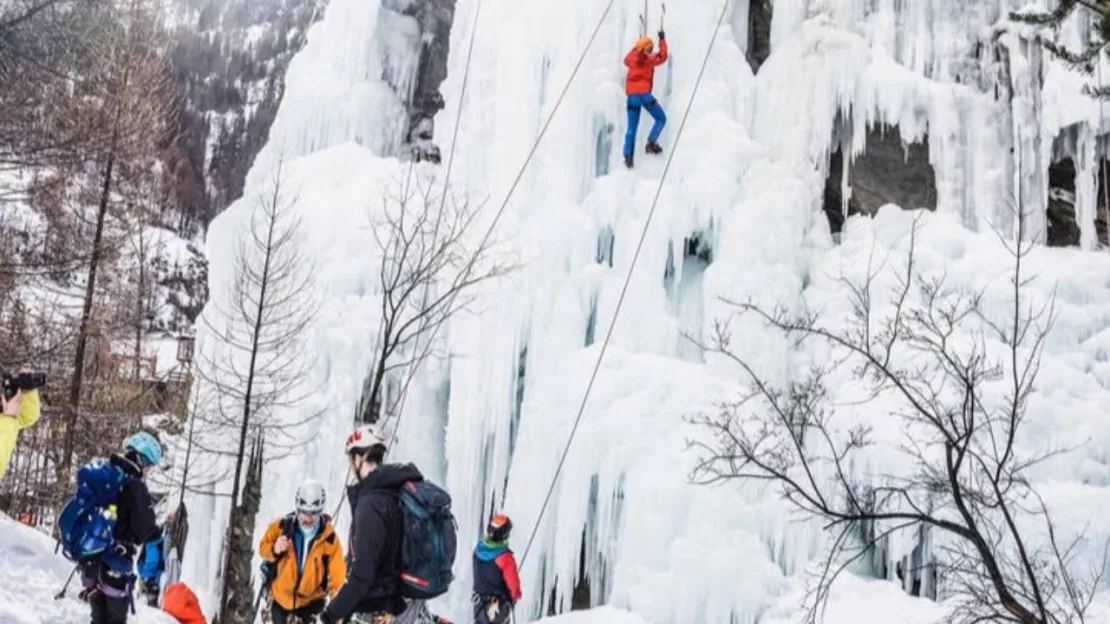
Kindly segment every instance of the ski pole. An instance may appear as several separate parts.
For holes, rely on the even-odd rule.
[[[56,600],[60,600],[64,598],[69,585],[71,582],[73,577],[76,573],[79,566],[75,565],[60,592],[55,595],[54,598]]]
[[[664,26],[665,14],[666,10],[665,3],[661,3],[661,8],[660,29],[661,31],[665,30]]]

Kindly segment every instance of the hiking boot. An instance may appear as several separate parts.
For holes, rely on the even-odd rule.
[[[659,144],[655,142],[648,142],[645,147],[645,151],[650,154],[659,154],[663,151]]]

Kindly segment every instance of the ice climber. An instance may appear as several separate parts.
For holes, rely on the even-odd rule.
[[[153,468],[161,464],[162,448],[156,439],[148,433],[138,433],[124,440],[123,454],[113,454],[109,459],[109,464],[122,472],[126,479],[112,507],[116,517],[111,546],[94,559],[82,564],[82,584],[84,588],[80,595],[91,605],[91,624],[126,624],[132,601],[132,593],[136,579],[133,570],[133,562],[139,546],[160,538],[162,531],[156,522],[153,499],[144,480]],[[61,539],[80,540],[82,536],[66,536]]]
[[[512,529],[512,523],[508,515],[494,515],[487,526],[487,537],[479,541],[474,551],[473,562],[474,593],[473,599],[475,624],[503,624],[508,621],[515,605],[522,596],[517,565],[514,554],[508,547],[507,542]]]
[[[328,515],[324,513],[326,502],[326,491],[316,480],[307,480],[295,492],[295,511],[270,523],[259,544],[259,554],[263,560],[276,567],[270,587],[272,623],[285,624],[293,621],[310,622],[323,610],[327,596],[334,597],[345,580],[347,571],[340,542]]]
[[[664,31],[660,29],[658,33],[659,43],[659,53],[653,53],[653,43],[651,38],[647,36],[640,37],[631,51],[625,56],[624,63],[628,69],[626,83],[628,126],[623,148],[624,162],[630,169],[633,165],[633,154],[641,110],[645,108],[654,120],[645,148],[646,153],[657,154],[663,152],[657,141],[666,121],[666,116],[661,106],[652,94],[655,68],[667,61],[668,49]]]
[[[362,425],[348,436],[344,448],[357,481],[347,489],[352,521],[348,549],[350,560],[347,580],[319,617],[322,624],[331,624],[341,621],[345,624],[408,624],[436,621],[428,614],[423,601],[407,602],[398,583],[401,574],[403,527],[397,492],[405,482],[424,480],[420,471],[412,464],[383,464],[389,440],[376,425]]]

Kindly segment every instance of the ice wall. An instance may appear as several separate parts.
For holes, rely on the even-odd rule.
[[[1054,135],[1065,125],[1097,123],[1094,106],[1077,95],[1081,83],[1013,34],[996,34],[1013,2],[946,3],[845,0],[776,0],[771,55],[754,78],[745,59],[745,8],[733,6],[717,39],[680,143],[675,133],[722,6],[717,0],[691,0],[666,15],[672,60],[656,72],[656,94],[672,120],[660,141],[675,157],[632,277],[623,310],[570,452],[522,569],[526,596],[518,618],[569,608],[574,587],[587,576],[593,603],[611,602],[657,622],[755,622],[803,578],[803,569],[825,546],[818,525],[795,521],[771,490],[748,486],[694,487],[686,479],[694,460],[685,442],[704,436],[683,418],[736,395],[740,378],[728,363],[692,348],[682,333],[705,334],[727,311],[719,296],[783,305],[845,305],[830,275],[864,262],[871,249],[902,250],[905,224],[893,215],[872,224],[851,221],[841,247],[832,247],[819,203],[839,111],[855,154],[870,122],[896,123],[907,141],[928,134],[940,199],[924,243],[933,261],[970,280],[1004,261],[990,228],[1012,229],[1008,198],[1028,197],[1032,238],[1043,238],[1044,171]],[[400,419],[396,457],[415,461],[454,494],[461,541],[456,589],[436,607],[454,619],[465,619],[470,584],[469,549],[492,508],[507,510],[517,526],[513,544],[523,555],[611,319],[663,168],[663,158],[644,155],[642,127],[635,170],[624,170],[619,152],[625,125],[621,57],[637,34],[642,0],[616,0],[495,234],[522,266],[513,276],[483,285],[474,313],[455,317],[441,338],[452,359],[420,369]],[[323,308],[310,334],[321,391],[286,417],[323,410],[303,451],[267,465],[260,520],[288,512],[296,483],[309,475],[326,481],[334,505],[345,474],[340,442],[352,425],[376,332],[378,262],[368,228],[376,197],[406,166],[390,158],[405,130],[403,94],[415,68],[411,25],[366,0],[333,0],[289,69],[288,89],[267,145],[247,180],[248,195],[213,222],[208,239],[213,300],[232,279],[232,249],[278,161],[282,159],[316,266],[314,291]],[[482,0],[481,19],[474,25],[479,0],[458,0],[437,137],[446,158],[457,113],[462,112],[452,184],[487,202],[479,218],[484,227],[493,217],[606,6],[583,0]],[[1045,252],[1039,265],[1062,284],[1067,319],[1052,345],[1052,387],[1037,400],[1068,408],[1048,410],[1036,426],[1073,441],[1106,436],[1089,430],[1110,380],[1103,343],[1109,312],[1104,258],[1077,252]],[[191,541],[183,571],[212,612],[227,496],[191,495],[190,518],[213,518]],[[735,324],[732,337],[765,375],[783,381],[817,353],[800,352],[757,325]],[[1063,482],[1062,500],[1105,498],[1107,457],[1097,444],[1043,478]],[[201,330],[197,350],[221,350],[217,327]],[[1093,206],[1083,204],[1084,245],[1093,245]],[[465,98],[460,99],[466,50],[476,43]],[[890,549],[894,561],[915,544],[907,537]],[[1079,150],[1092,154],[1095,132],[1086,132]],[[650,2],[652,31],[660,7]]]

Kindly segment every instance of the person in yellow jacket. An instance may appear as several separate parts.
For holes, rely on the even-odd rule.
[[[3,398],[3,412],[0,418],[0,480],[5,475],[17,442],[19,432],[34,425],[40,419],[40,397],[37,389],[19,390],[9,399]]]
[[[346,566],[340,541],[331,523],[331,518],[323,512],[326,502],[326,492],[320,483],[309,479],[298,488],[296,494],[296,511],[271,523],[259,543],[259,554],[270,566],[271,613],[273,624],[294,624],[311,622],[326,606],[326,598],[334,597],[346,579]]]

